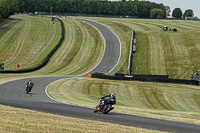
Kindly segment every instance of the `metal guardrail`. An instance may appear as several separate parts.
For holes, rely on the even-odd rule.
[[[154,82],[167,83],[184,84],[195,85],[199,86],[200,84],[200,82],[197,80],[193,80],[177,79],[171,79],[167,77],[169,76],[165,75],[136,75],[120,74],[116,74],[115,76],[105,75],[101,73],[94,73],[89,75],[91,76],[89,77],[94,78],[106,79],[117,80],[125,80],[132,81],[136,80],[134,81],[150,82]]]
[[[135,35],[135,31],[133,30],[132,34],[132,38],[130,48],[129,61],[128,70],[128,74],[132,74],[133,58],[133,55],[136,51],[136,42]]]

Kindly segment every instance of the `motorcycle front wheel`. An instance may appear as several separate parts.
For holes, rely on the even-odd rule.
[[[26,93],[28,94],[31,90],[31,88],[29,86],[26,91],[28,91]]]

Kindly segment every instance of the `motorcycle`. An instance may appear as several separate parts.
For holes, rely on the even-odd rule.
[[[32,89],[32,85],[28,84],[27,86],[26,84],[26,92],[28,95],[29,91],[30,93]]]
[[[110,111],[114,109],[115,108],[111,106],[115,104],[116,104],[116,100],[108,99],[106,99],[100,98],[100,100],[97,106],[96,105],[96,110],[95,108],[94,113],[101,112],[104,114],[106,114],[110,112]]]

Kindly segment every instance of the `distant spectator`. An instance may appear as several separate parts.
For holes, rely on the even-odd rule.
[[[191,78],[193,78],[193,72],[191,75]]]
[[[195,74],[198,75],[198,71],[197,70]]]

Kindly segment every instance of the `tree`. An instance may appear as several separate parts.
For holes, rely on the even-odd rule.
[[[15,13],[18,9],[18,1],[16,0],[8,0],[10,1],[6,0],[0,0],[0,21],[3,19],[5,19],[9,17]]]
[[[15,14],[13,13],[15,13],[19,10],[18,5],[18,1],[16,0],[9,0],[8,2],[10,6],[10,13],[8,14],[13,15]]]
[[[176,8],[173,10],[172,17],[177,18],[181,18],[183,14],[181,9],[180,8]]]
[[[125,15],[132,16],[136,16],[142,18],[150,18],[150,10],[154,8],[160,9],[163,11],[164,15],[163,17],[162,13],[156,18],[161,18],[166,16],[166,7],[162,4],[158,4],[154,2],[147,1],[131,0],[122,0],[118,1],[102,0],[17,0],[18,2],[19,12],[33,12],[37,11],[50,12],[50,8],[55,13],[74,13],[87,14],[108,15],[120,15],[127,16]],[[9,1],[7,0],[0,0],[1,1]],[[15,0],[8,0],[11,1],[17,1]]]
[[[164,18],[164,15],[163,10],[155,8],[153,9],[151,9],[150,14],[150,18],[156,19],[160,19]]]
[[[166,17],[165,15],[166,18],[170,16],[170,13],[171,11],[169,6],[165,6],[166,10]]]
[[[193,11],[194,10],[189,9],[187,10],[186,10],[183,16],[186,17],[193,17],[194,16]]]
[[[136,1],[135,3],[136,15],[141,18],[149,18],[150,17],[151,3],[148,1]]]
[[[10,16],[9,13],[10,9],[10,5],[8,4],[6,0],[0,0],[0,14],[2,17],[3,18],[8,18]]]

